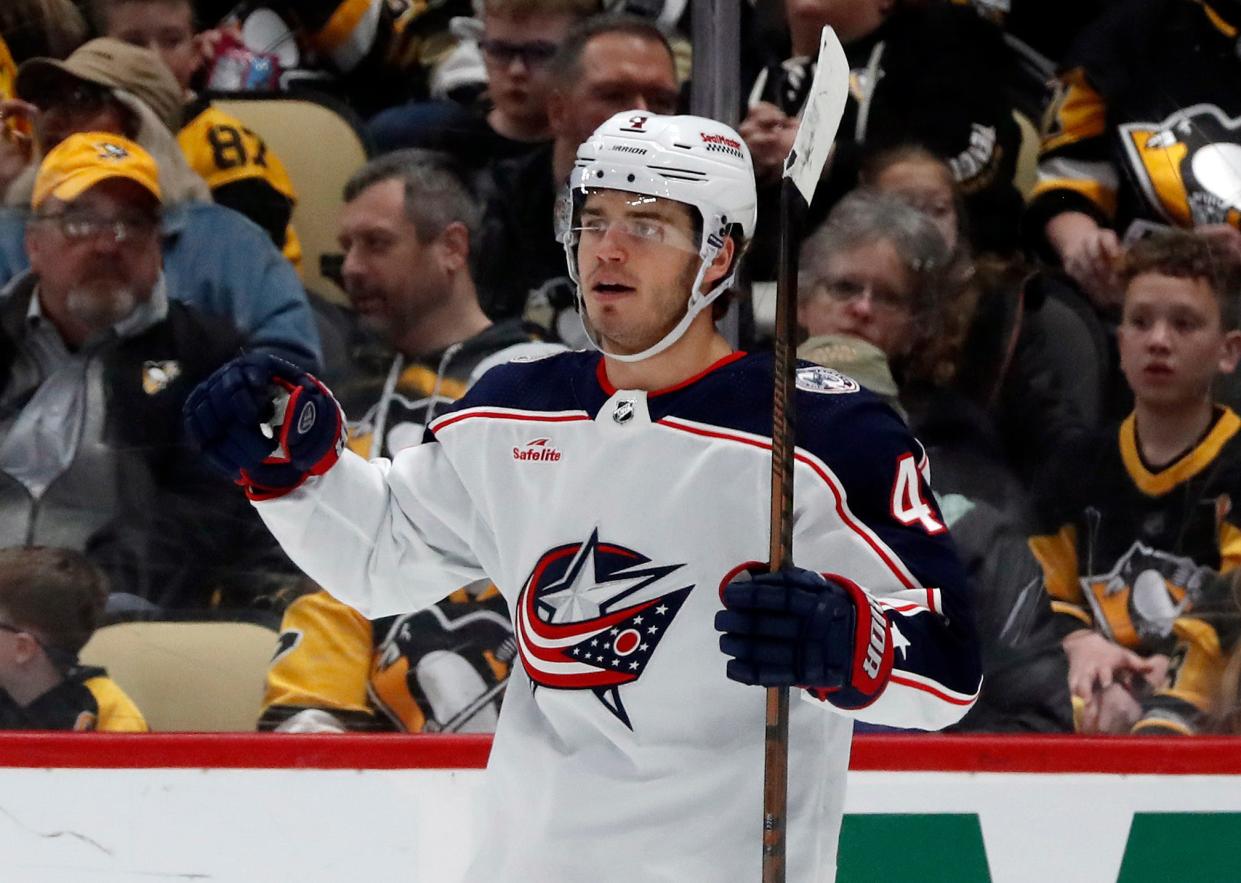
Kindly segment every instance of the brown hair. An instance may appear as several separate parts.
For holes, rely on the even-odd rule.
[[[82,554],[68,549],[34,546],[0,549],[0,607],[13,625],[33,632],[48,649],[75,658],[95,629],[102,615],[109,589],[107,578],[101,570]]]
[[[4,0],[0,5],[0,34],[17,64],[33,57],[49,57],[63,59],[87,39],[88,32],[85,20],[72,0]]]
[[[196,11],[192,0],[90,0],[89,6],[91,22],[99,34],[106,34],[108,30],[108,17],[112,10],[129,3],[137,3],[149,5],[157,5],[169,7],[183,7],[189,10],[192,30],[197,31],[198,27]]]
[[[500,16],[508,18],[521,18],[536,15],[568,15],[580,20],[599,13],[602,9],[599,0],[481,0],[482,16]]]
[[[569,32],[550,63],[550,70],[557,83],[569,85],[582,77],[581,59],[589,43],[597,37],[610,34],[617,34],[634,37],[663,46],[675,69],[675,55],[667,35],[655,21],[630,14],[605,13],[585,19],[574,26]]]
[[[1172,277],[1204,280],[1212,290],[1220,309],[1222,328],[1227,331],[1237,329],[1241,316],[1238,299],[1241,294],[1241,262],[1228,246],[1213,238],[1186,230],[1173,229],[1159,232],[1137,242],[1128,249],[1120,262],[1119,275],[1125,288],[1138,275],[1153,273]]]

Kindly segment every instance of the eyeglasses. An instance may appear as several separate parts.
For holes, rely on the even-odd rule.
[[[657,219],[639,218],[630,218],[611,220],[600,218],[586,218],[581,220],[580,226],[573,227],[571,231],[576,242],[602,240],[610,231],[615,230],[623,237],[636,245],[643,246],[666,245],[697,253],[698,247],[686,233],[671,223]]]
[[[159,224],[159,216],[132,214],[111,218],[85,212],[67,211],[62,213],[42,215],[35,217],[36,222],[54,224],[66,239],[76,242],[94,240],[106,234],[117,244],[145,241],[155,234]]]
[[[504,40],[483,38],[477,43],[489,61],[502,66],[510,65],[514,60],[520,59],[526,67],[535,67],[547,64],[555,54],[558,48],[556,44],[548,41],[514,42]]]
[[[83,82],[77,82],[49,98],[47,111],[59,110],[76,114],[93,115],[103,109],[105,105],[113,101],[112,93],[103,87]]]
[[[847,303],[869,294],[870,301],[875,308],[891,312],[908,311],[911,305],[908,296],[879,285],[848,277],[830,277],[820,281],[819,285],[832,299],[842,303]]]

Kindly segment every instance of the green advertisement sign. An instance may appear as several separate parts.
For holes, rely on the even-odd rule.
[[[844,818],[839,847],[837,883],[878,883],[882,881],[915,881],[919,883],[992,883],[985,843],[978,814],[850,814]],[[1138,812],[1133,814],[1120,867],[1102,883],[1230,883],[1241,879],[1241,812],[1196,812],[1158,813]],[[1065,850],[1089,848],[1075,841],[1066,826]]]

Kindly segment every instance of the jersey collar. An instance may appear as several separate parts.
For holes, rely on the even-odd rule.
[[[672,386],[647,392],[647,399],[678,391],[694,384],[709,374],[734,362],[746,356],[747,352],[739,349],[723,357],[710,365],[702,371]],[[612,384],[607,375],[605,357],[599,355],[596,367],[596,374],[599,385],[609,398],[617,392],[617,388]]]

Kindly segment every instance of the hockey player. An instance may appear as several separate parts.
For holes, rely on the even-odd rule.
[[[479,380],[452,411],[431,422],[427,441],[386,462],[343,453],[340,411],[319,381],[263,357],[243,357],[200,387],[186,416],[206,455],[237,478],[299,565],[371,616],[408,611],[487,574],[508,600],[519,650],[488,766],[496,838],[476,857],[469,876],[477,880],[739,880],[759,876],[764,694],[748,684],[808,687],[790,714],[789,880],[831,880],[853,718],[905,727],[938,728],[957,720],[975,700],[980,669],[965,578],[929,490],[923,452],[891,410],[844,375],[811,365],[799,369],[794,551],[799,565],[770,576],[752,566],[768,552],[772,370],[771,357],[732,351],[711,320],[755,225],[755,188],[749,154],[736,131],[708,119],[630,111],[609,118],[578,150],[563,240],[587,334],[597,349],[498,367]],[[288,391],[288,406],[272,412],[272,383]],[[281,424],[275,455],[263,421]]]

